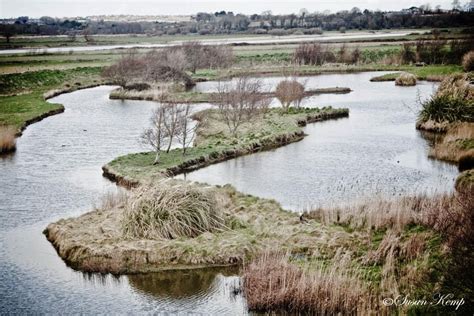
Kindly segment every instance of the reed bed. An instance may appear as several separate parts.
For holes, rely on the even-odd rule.
[[[293,262],[290,255],[281,253],[265,253],[246,266],[243,273],[243,286],[249,309],[256,311],[272,311],[296,313],[305,313],[325,315],[341,314],[360,315],[370,315],[376,312],[383,313],[376,304],[377,299],[373,294],[371,290],[362,280],[358,272],[350,268],[350,258],[346,255],[339,253],[334,260],[338,264],[331,264],[328,268],[321,265],[315,268]]]
[[[15,128],[8,126],[0,126],[0,154],[11,152],[16,150],[16,140],[15,136],[16,132]]]
[[[205,232],[212,232],[225,229],[225,215],[213,189],[184,184],[180,185],[171,185],[164,184],[160,185],[140,187],[134,191],[128,199],[126,204],[122,221],[122,229],[124,237],[132,238],[158,239],[162,238],[171,239],[182,237],[194,238]]]

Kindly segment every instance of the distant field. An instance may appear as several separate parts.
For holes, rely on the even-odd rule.
[[[158,36],[136,35],[92,35],[93,41],[87,43],[84,37],[78,34],[73,41],[66,36],[43,36],[39,37],[30,36],[24,37],[20,36],[12,37],[10,45],[4,40],[0,42],[0,49],[21,48],[32,48],[73,47],[82,46],[105,45],[145,44],[165,44],[176,41],[213,40],[229,40],[243,38],[261,39],[276,38],[288,39],[302,37],[293,35],[281,36],[260,35],[250,34],[208,35],[166,35]],[[390,30],[373,31],[361,30],[349,30],[343,34],[337,31],[327,31],[320,35],[312,35],[315,37],[321,38],[339,36],[349,36],[366,34],[371,35],[372,40],[379,40],[388,34],[407,33],[403,38],[405,40],[413,40],[420,36],[416,33],[426,33],[431,31],[431,29],[392,29]],[[446,29],[442,34],[447,37],[452,37],[467,36],[461,34],[461,28]],[[337,39],[336,41],[346,41],[343,39]]]

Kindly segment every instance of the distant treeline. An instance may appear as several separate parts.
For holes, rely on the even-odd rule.
[[[122,22],[79,20],[68,20],[45,17],[33,20],[26,17],[20,17],[13,23],[0,23],[0,34],[8,38],[16,34],[31,35],[69,35],[73,41],[76,35],[107,34],[142,34],[155,35],[198,34],[202,35],[211,34],[252,33],[262,34],[267,33],[275,35],[296,34],[317,34],[326,31],[337,30],[343,32],[352,29],[361,29],[376,30],[398,28],[431,28],[470,27],[474,26],[474,12],[469,12],[457,10],[446,11],[412,7],[398,12],[387,12],[353,9],[349,11],[342,11],[335,13],[310,13],[302,9],[299,14],[275,15],[269,11],[265,13],[250,15],[236,14],[224,11],[212,13],[198,13],[189,22]]]

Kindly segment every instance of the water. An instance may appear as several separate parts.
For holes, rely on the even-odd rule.
[[[115,185],[102,177],[101,166],[119,155],[145,150],[138,142],[140,133],[146,125],[155,103],[142,101],[120,101],[108,99],[108,94],[114,87],[98,87],[59,96],[50,101],[65,104],[65,112],[29,126],[18,140],[18,150],[14,155],[0,160],[0,313],[113,313],[159,313],[184,314],[190,311],[196,314],[243,314],[246,310],[242,296],[233,294],[238,272],[234,270],[217,270],[171,273],[155,275],[114,277],[109,275],[85,274],[68,268],[42,233],[47,224],[64,217],[76,216],[89,210],[104,192],[117,189]]]
[[[60,218],[76,216],[90,209],[103,193],[110,190],[116,190],[116,186],[102,177],[100,166],[120,155],[144,150],[137,141],[156,103],[143,101],[120,101],[108,99],[108,94],[113,87],[98,87],[59,96],[50,101],[65,104],[65,113],[51,117],[28,127],[19,141],[16,154],[0,160],[0,313],[134,313],[205,314],[238,315],[247,313],[244,299],[233,291],[238,282],[238,270],[224,270],[189,271],[115,277],[108,275],[86,274],[69,269],[41,233],[47,224]],[[355,92],[347,95],[322,95],[306,100],[306,105],[325,105],[346,106],[351,109],[350,118],[308,125],[306,132],[310,135],[301,142],[272,151],[240,158],[209,167],[187,175],[188,178],[214,183],[232,183],[245,192],[275,198],[287,207],[296,209],[306,203],[330,199],[342,201],[372,192],[386,191],[401,194],[428,188],[437,188],[444,191],[451,189],[456,170],[454,166],[426,159],[427,143],[414,129],[414,114],[408,107],[413,105],[418,91],[425,96],[433,89],[432,84],[422,84],[415,88],[399,88],[390,83],[371,83],[367,80],[374,74],[328,75],[308,79],[308,87],[350,86]],[[197,89],[215,89],[215,83],[202,83]],[[269,89],[278,79],[268,78],[266,82]],[[343,184],[344,190],[338,189],[338,184]]]
[[[277,199],[286,209],[301,210],[314,206],[323,206],[348,203],[377,195],[394,196],[418,193],[444,192],[452,190],[457,171],[455,166],[427,158],[428,143],[415,128],[416,114],[419,108],[418,99],[427,97],[433,92],[435,85],[424,81],[413,87],[396,87],[393,82],[370,83],[369,79],[377,74],[372,72],[361,74],[340,74],[301,78],[299,80],[306,83],[307,89],[340,86],[350,87],[354,91],[350,94],[336,95],[319,95],[304,100],[303,106],[320,106],[349,107],[351,117],[308,125],[304,130],[308,135],[304,140],[272,151],[259,153],[234,159],[193,172],[181,177],[189,180],[221,185],[229,183],[241,191],[263,197]],[[282,78],[261,78],[265,90],[272,90]],[[211,82],[199,83],[195,90],[200,91],[216,91],[216,84]]]
[[[205,45],[220,45],[243,44],[251,44],[255,45],[262,44],[275,44],[296,43],[305,42],[345,40],[356,40],[376,38],[393,38],[402,37],[407,35],[411,32],[393,32],[395,33],[359,34],[322,35],[312,35],[290,36],[281,37],[277,36],[240,37],[225,39],[203,39],[199,41]],[[149,48],[161,48],[180,45],[187,41],[173,41],[169,43],[157,44],[146,43],[142,44],[97,45],[87,46],[56,47],[54,48],[36,48],[14,49],[8,49],[0,50],[0,55],[36,54],[55,53],[85,52],[116,49]],[[199,40],[198,36],[195,40]]]

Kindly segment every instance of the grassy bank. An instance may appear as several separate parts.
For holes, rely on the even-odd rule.
[[[419,80],[437,81],[441,81],[448,76],[454,74],[463,72],[461,65],[429,65],[420,67],[412,66],[399,66],[398,69],[392,69],[407,72],[414,75]],[[395,81],[399,77],[400,73],[391,73],[380,76],[374,77],[370,80],[373,82],[390,81]]]
[[[182,92],[169,92],[169,90],[164,90],[167,91],[165,98],[163,95],[163,90],[156,89],[152,89],[140,91],[132,90],[128,90],[121,88],[117,88],[109,94],[110,99],[133,100],[165,101],[169,102],[186,103],[213,103],[217,98],[217,93],[211,93],[190,91]],[[314,89],[305,91],[305,97],[323,94],[346,94],[352,91],[349,87],[329,87],[327,88]],[[275,97],[275,92],[262,93],[262,94],[269,97]]]
[[[305,136],[301,127],[308,123],[337,118],[348,117],[348,109],[334,109],[330,107],[320,109],[316,108],[308,108],[294,109],[288,113],[282,114],[281,109],[275,108],[268,111],[263,118],[258,118],[244,123],[240,128],[237,136],[231,135],[225,123],[221,120],[217,110],[207,110],[196,115],[199,122],[195,145],[187,150],[187,154],[183,156],[180,149],[172,150],[168,153],[162,152],[159,165],[153,165],[155,154],[151,152],[131,154],[118,157],[103,167],[105,175],[126,184],[134,184],[138,181],[150,180],[156,178],[160,178],[164,175],[174,175],[254,152],[271,149],[300,140]]]
[[[19,132],[24,129],[27,125],[42,119],[47,116],[59,113],[64,110],[63,106],[59,104],[53,104],[46,101],[46,99],[55,95],[60,92],[67,92],[104,83],[100,76],[100,68],[78,68],[74,69],[61,71],[57,70],[48,70],[18,74],[14,74],[0,75],[0,125],[7,125],[12,126]],[[56,93],[51,93],[50,90],[57,90]]]

